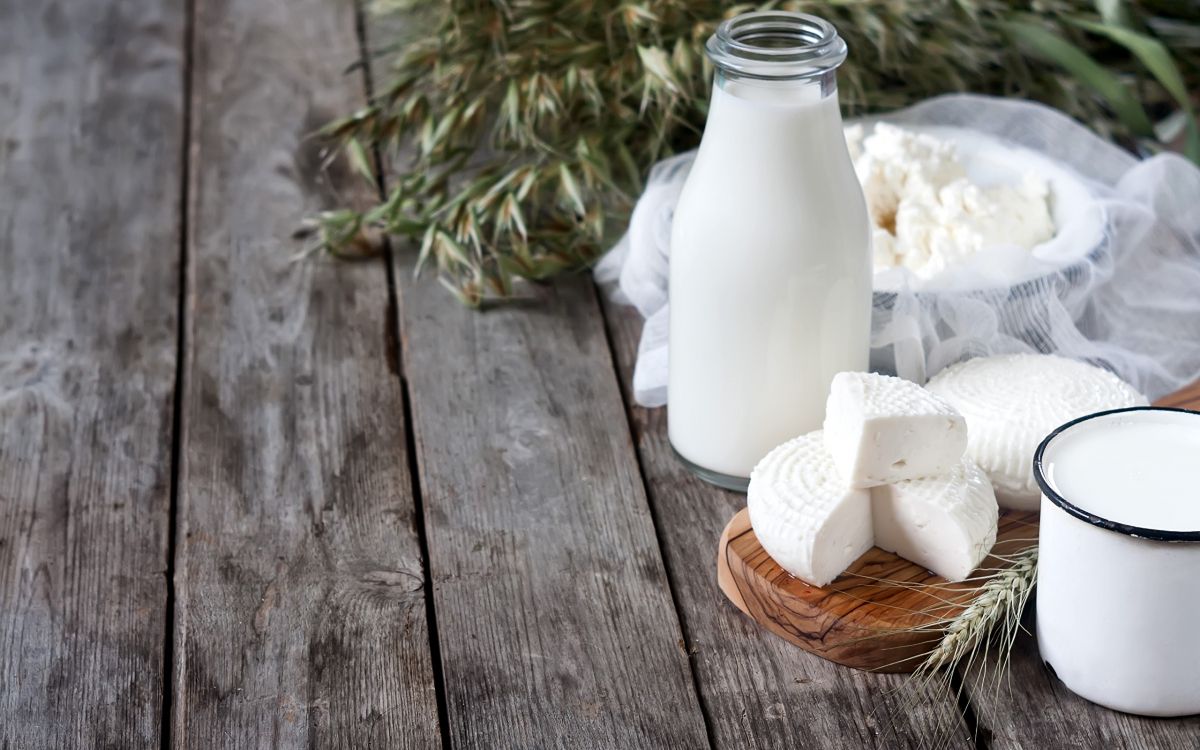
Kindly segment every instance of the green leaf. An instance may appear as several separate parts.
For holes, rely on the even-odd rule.
[[[512,256],[499,256],[497,259],[498,266],[507,274],[512,277],[526,278],[529,272],[528,269],[521,264],[518,257]]]
[[[461,108],[455,107],[449,110],[442,118],[439,122],[432,136],[432,140],[433,144],[440,144],[444,142],[451,130],[458,121]]]
[[[427,261],[431,253],[437,234],[437,226],[434,224],[429,224],[424,233],[414,270],[414,278],[419,277],[421,272]]]
[[[469,291],[460,287],[445,277],[439,277],[438,280],[460,303],[469,308],[477,308],[480,304],[482,300],[477,291]]]
[[[535,169],[530,168],[518,188],[516,195],[517,201],[524,201],[535,184],[538,174]]]
[[[362,128],[378,114],[378,110],[373,107],[366,107],[359,110],[349,116],[341,118],[327,124],[318,131],[322,136],[334,137],[342,135],[353,130]]]
[[[424,122],[420,130],[418,140],[422,153],[428,155],[431,151],[433,146],[434,122],[433,117],[427,117]]]
[[[499,114],[498,121],[504,125],[510,134],[516,134],[520,127],[520,103],[519,92],[515,80],[510,80],[506,92]]]
[[[619,10],[622,13],[627,24],[632,27],[640,25],[647,26],[651,26],[659,22],[659,18],[651,11],[641,5],[630,3],[626,3],[621,6]]]
[[[365,149],[360,141],[356,138],[350,138],[346,143],[346,150],[352,168],[361,175],[369,182],[373,184],[376,182],[376,177]]]
[[[438,231],[438,237],[435,241],[435,249],[439,249],[448,257],[457,263],[464,267],[472,267],[471,261],[467,254],[466,250],[462,245],[450,232],[440,229]]]
[[[695,71],[695,65],[691,52],[691,48],[686,42],[684,38],[677,39],[672,52],[671,59],[674,69],[680,71],[684,77],[689,77],[693,75]]]
[[[1080,19],[1073,19],[1072,23],[1091,32],[1101,35],[1122,46],[1134,54],[1168,92],[1185,110],[1190,112],[1192,108],[1188,90],[1183,78],[1170,53],[1162,43],[1154,38],[1129,29]]]
[[[577,183],[568,166],[564,163],[560,163],[559,168],[561,182],[564,190],[572,202],[577,214],[583,216],[586,212],[586,208],[584,204],[583,198]]]
[[[510,194],[502,204],[505,215],[511,224],[516,230],[522,239],[527,239],[528,235],[528,231],[521,211],[519,202]]]
[[[512,276],[506,270],[502,264],[498,264],[498,266],[494,273],[488,275],[487,279],[495,291],[502,297],[511,297],[513,293]]]
[[[640,192],[642,188],[642,172],[637,161],[623,141],[618,141],[615,145],[615,150],[618,160],[624,169],[626,178],[634,191]]]
[[[1128,8],[1123,0],[1095,0],[1094,4],[1097,11],[1106,24],[1122,27],[1131,28],[1133,24]]]
[[[640,60],[647,71],[662,82],[672,93],[679,93],[680,87],[671,67],[670,58],[664,50],[658,47],[650,47],[638,45],[637,50]]]
[[[513,182],[523,175],[528,169],[528,167],[522,166],[511,170],[500,179],[493,183],[480,200],[482,205],[487,206],[502,192]]]
[[[1194,116],[1189,119],[1186,139],[1184,147],[1184,154],[1195,164],[1200,165],[1200,124]]]
[[[1137,135],[1147,137],[1153,135],[1153,126],[1143,107],[1127,86],[1116,75],[1105,68],[1072,43],[1033,23],[1018,21],[1008,21],[1001,24],[1009,33],[1036,55],[1061,67],[1077,79],[1097,92],[1111,108],[1124,125]]]
[[[421,235],[426,228],[426,224],[420,221],[401,217],[397,217],[387,224],[386,229],[387,233],[409,237],[415,237]]]

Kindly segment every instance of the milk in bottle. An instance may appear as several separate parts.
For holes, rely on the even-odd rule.
[[[703,140],[675,211],[671,238],[668,415],[670,441],[677,454],[706,480],[743,490],[752,467],[775,445],[821,426],[829,384],[835,372],[867,369],[871,305],[871,269],[868,213],[844,140],[836,90],[835,68],[846,58],[846,46],[829,23],[809,15],[772,11],[740,15],[722,24],[707,46],[717,72]]]

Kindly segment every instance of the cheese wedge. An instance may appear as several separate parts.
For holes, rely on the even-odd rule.
[[[755,466],[751,474],[747,502],[751,524],[762,547],[779,565],[793,575],[815,586],[823,586],[832,581],[873,545],[870,497],[868,491],[850,488],[839,474],[827,449],[821,431],[815,431],[786,442],[773,450]]]
[[[950,581],[965,581],[987,555],[996,540],[999,506],[985,473],[971,459],[963,459],[944,476],[909,480],[872,489],[872,514],[875,545],[922,566]]]
[[[1037,510],[1040,506],[1040,492],[1032,473],[1032,457],[1038,445],[1051,431],[1070,420],[1102,410],[1148,404],[1147,399],[1112,373],[1085,363],[1051,355],[1017,354],[972,359],[949,367],[931,379],[925,388],[955,407],[965,418],[969,429],[967,453],[989,477],[1000,507],[1021,510]]]
[[[968,440],[966,420],[952,406],[915,383],[900,378],[864,372],[842,372],[834,376],[827,402],[823,436],[836,466],[852,487],[861,488],[944,473],[956,466],[966,450]]]

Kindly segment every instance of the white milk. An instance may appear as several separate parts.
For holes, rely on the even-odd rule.
[[[846,148],[836,93],[815,81],[726,81],[717,79],[702,142],[674,215],[670,262],[669,435],[672,446],[687,461],[706,471],[743,479],[770,449],[798,435],[821,427],[829,384],[835,372],[867,369],[872,287],[869,224],[862,192]]]
[[[1185,412],[1138,410],[1090,419],[1065,430],[1050,442],[1043,456],[1043,471],[1050,486],[1068,502],[1087,512],[1113,522],[1161,531],[1198,531],[1200,525],[1200,415]]]

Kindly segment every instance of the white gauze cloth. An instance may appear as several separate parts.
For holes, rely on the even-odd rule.
[[[1200,170],[1178,155],[1162,154],[1141,161],[1053,109],[1029,102],[968,95],[943,96],[877,119],[912,129],[951,133],[990,144],[990,159],[1034,170],[1051,183],[1057,236],[1029,251],[1014,247],[990,247],[924,282],[903,267],[875,273],[870,368],[923,383],[943,367],[968,357],[1019,352],[1055,353],[1107,367],[1154,400],[1200,378]],[[691,151],[654,165],[624,237],[597,265],[594,274],[615,301],[635,305],[645,320],[633,381],[634,398],[645,407],[665,405],[668,376],[668,270],[672,213],[695,154]],[[987,164],[971,166],[969,154],[962,154],[973,179],[989,180]]]

